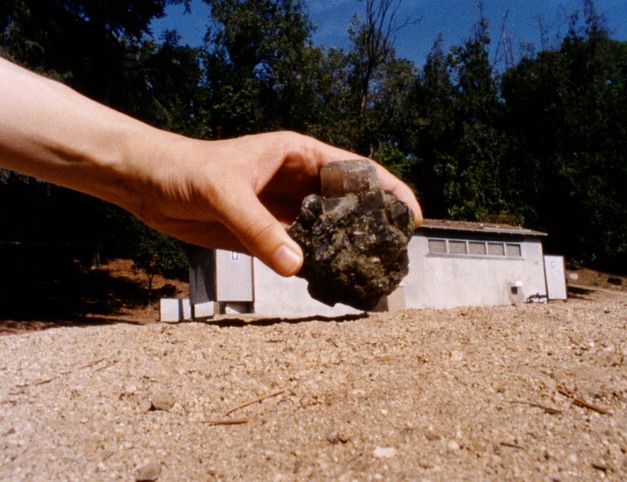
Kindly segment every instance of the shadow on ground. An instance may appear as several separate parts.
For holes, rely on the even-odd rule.
[[[292,324],[305,323],[314,321],[319,322],[348,322],[361,320],[369,316],[367,312],[362,313],[328,317],[329,316],[318,316],[296,317],[289,318],[285,317],[257,317],[253,316],[245,317],[223,317],[213,318],[203,321],[193,321],[209,324],[220,327],[242,327],[251,325],[268,326],[284,323]]]
[[[577,299],[588,300],[592,299],[592,295],[594,294],[594,290],[582,287],[576,286],[568,286],[567,290],[568,298],[571,299]]]
[[[124,315],[130,311],[144,308],[164,296],[172,296],[176,289],[173,285],[166,285],[157,290],[149,290],[147,281],[140,277],[131,279],[112,275],[107,269],[91,269],[91,260],[84,260],[59,253],[42,252],[14,253],[0,253],[2,272],[0,279],[0,333],[35,330],[56,326],[67,326],[138,322],[145,322]]]

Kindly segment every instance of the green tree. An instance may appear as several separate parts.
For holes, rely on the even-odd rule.
[[[211,121],[216,136],[220,137],[281,128],[304,129],[310,117],[315,96],[309,81],[313,67],[317,64],[319,51],[312,46],[310,36],[313,28],[308,18],[303,0],[205,0],[211,7],[211,12],[215,25],[207,34],[206,61],[208,85],[210,89]]]
[[[160,45],[149,38],[149,26],[152,19],[163,15],[166,3],[189,3],[178,0],[126,0],[118,2],[102,2],[94,0],[68,0],[48,2],[29,0],[10,1],[0,0],[0,55],[65,83],[99,101],[161,127],[204,136],[202,117],[202,92],[198,88],[201,77],[196,51],[187,47],[181,47],[175,34],[169,32]],[[104,244],[119,245],[116,238],[123,229],[116,222],[119,232],[111,232],[109,220],[111,210],[105,203],[83,195],[14,174],[3,174],[4,183],[0,187],[0,196],[9,198],[10,212],[0,220],[3,236],[12,240]],[[116,252],[127,256],[132,250],[133,239],[127,239],[126,250]],[[126,215],[126,224],[133,221]]]
[[[433,217],[446,217],[449,203],[454,196],[447,181],[456,173],[456,165],[454,157],[449,153],[454,130],[453,102],[455,98],[455,91],[449,68],[449,60],[442,48],[443,37],[439,36],[434,43],[433,47],[427,57],[424,67],[414,81],[400,117],[403,121],[402,149],[414,155],[415,160],[410,173],[410,180],[416,186],[427,215]]]
[[[131,242],[132,250],[131,254],[135,266],[144,270],[147,275],[148,291],[148,302],[152,301],[154,277],[160,275],[171,277],[183,277],[187,275],[188,261],[184,245],[171,237],[153,230],[137,220],[133,220],[128,238]]]
[[[332,49],[328,50],[318,71],[324,75],[317,77],[317,89],[323,101],[323,116],[313,132],[324,139],[367,156],[373,157],[403,177],[409,172],[412,160],[400,147],[398,136],[403,126],[400,115],[416,74],[414,65],[408,60],[397,58],[393,44],[395,34],[407,24],[396,20],[401,0],[387,0],[383,1],[365,0],[365,18],[354,17],[349,28],[350,50]]]
[[[627,129],[621,117],[627,108],[627,43],[611,40],[594,10],[589,8],[582,22],[573,16],[569,32],[558,50],[542,52],[534,58],[525,59],[504,75],[503,92],[508,111],[508,117],[515,148],[512,154],[520,166],[518,177],[527,200],[533,206],[534,222],[550,232],[550,247],[585,262],[607,267],[625,269],[627,265],[627,160],[625,155],[627,144]]]
[[[447,55],[442,51],[441,40],[436,41],[420,76],[415,82],[405,110],[408,121],[407,149],[415,155],[416,160],[412,178],[415,185],[422,194],[427,214],[431,216],[481,220],[488,220],[509,210],[503,191],[503,166],[505,155],[506,138],[501,127],[502,113],[497,81],[488,58],[489,37],[486,19],[481,18],[475,28],[475,33],[461,45],[452,47]]]

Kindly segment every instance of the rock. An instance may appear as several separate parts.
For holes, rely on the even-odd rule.
[[[170,410],[173,406],[175,402],[174,395],[170,391],[164,390],[159,390],[152,395],[151,401],[150,410],[161,410],[166,411]]]
[[[365,160],[332,162],[323,167],[321,171],[322,192],[329,196],[309,195],[304,199],[297,220],[288,229],[288,233],[302,247],[305,257],[303,268],[298,275],[309,281],[308,290],[313,298],[332,306],[339,302],[364,310],[373,309],[382,296],[392,293],[408,271],[407,245],[414,231],[412,212],[390,192],[381,192],[373,165]]]
[[[454,350],[451,352],[450,353],[450,359],[455,362],[463,361],[464,355],[462,351]]]
[[[138,482],[149,482],[156,481],[159,477],[161,473],[161,464],[157,462],[153,461],[142,466],[137,470],[135,480]]]
[[[458,442],[454,440],[450,440],[447,444],[447,448],[452,451],[455,451],[459,449],[460,447],[459,443]]]
[[[430,441],[435,441],[440,439],[441,438],[439,434],[435,431],[434,427],[430,425],[425,432],[425,437]]]
[[[396,454],[396,449],[392,447],[378,447],[374,449],[373,453],[374,457],[381,458],[391,458],[395,456]]]
[[[331,444],[335,445],[340,443],[344,444],[348,442],[350,439],[345,433],[336,431],[331,431],[327,436],[327,441]]]

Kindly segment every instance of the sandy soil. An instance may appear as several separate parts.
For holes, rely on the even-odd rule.
[[[627,299],[623,293],[590,301],[591,290],[566,303],[488,308],[408,311],[331,320],[245,320],[224,318],[214,323],[197,323],[64,327],[0,337],[0,480],[475,480],[624,480],[627,475]]]

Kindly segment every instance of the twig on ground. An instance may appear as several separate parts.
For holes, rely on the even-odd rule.
[[[521,446],[513,443],[507,442],[500,442],[501,447],[502,446],[519,449],[523,449],[524,451],[524,447]]]
[[[91,367],[96,365],[105,360],[107,359],[103,357],[81,366],[80,369],[83,369]]]
[[[203,422],[210,425],[239,425],[248,423],[250,421],[247,419],[210,419],[203,421]]]
[[[591,410],[604,415],[610,415],[614,414],[612,412],[608,410],[589,403],[581,399],[577,398],[576,398],[572,400],[572,403],[577,406]]]
[[[558,409],[537,403],[528,401],[518,400],[510,400],[510,403],[515,404],[522,404],[537,408],[543,409],[546,412],[550,414],[562,414],[562,411]]]
[[[93,371],[99,372],[111,367],[112,366],[118,363],[118,360],[113,360],[109,362],[100,367],[97,368]]]
[[[236,411],[264,400],[270,398],[277,396],[283,393],[288,389],[283,388],[282,389],[274,391],[256,398],[252,400],[245,402],[232,408],[225,413],[227,416]]]
[[[601,407],[597,406],[586,401],[578,397],[573,393],[561,387],[557,387],[556,389],[558,393],[570,399],[573,405],[591,410],[604,415],[614,415],[611,411]]]

